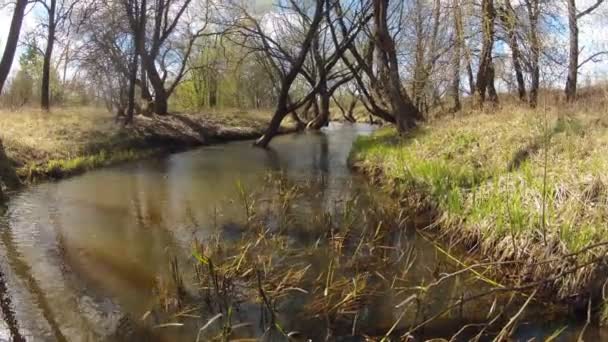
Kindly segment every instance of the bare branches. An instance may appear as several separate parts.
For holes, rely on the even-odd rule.
[[[576,18],[579,19],[591,13],[597,9],[604,1],[605,0],[596,0],[596,2],[594,3],[586,9],[576,14]]]

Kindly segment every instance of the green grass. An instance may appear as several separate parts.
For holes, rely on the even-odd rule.
[[[19,169],[18,174],[21,178],[31,182],[35,182],[40,179],[55,178],[60,178],[81,173],[98,168],[128,161],[146,158],[163,151],[159,149],[150,149],[142,150],[128,149],[124,150],[111,151],[103,150],[93,154],[64,159],[52,159],[39,165],[30,165],[27,167]]]
[[[577,251],[590,244],[608,240],[608,129],[608,121],[600,115],[563,113],[551,109],[546,113],[511,108],[494,114],[473,114],[465,117],[434,122],[401,138],[393,128],[385,128],[370,137],[362,137],[355,144],[350,161],[366,173],[378,175],[384,183],[392,186],[396,183],[403,196],[412,191],[423,193],[439,212],[440,229],[478,245],[482,254],[494,260],[526,259],[530,264],[551,256],[563,255]],[[560,285],[562,294],[572,293],[586,284],[584,279],[575,278]],[[595,250],[580,256],[580,261],[593,257]],[[590,273],[587,269],[577,277],[583,277]]]

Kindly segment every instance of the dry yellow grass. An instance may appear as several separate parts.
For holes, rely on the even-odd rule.
[[[19,175],[26,180],[33,180],[50,176],[55,178],[97,167],[150,155],[148,153],[170,148],[181,148],[209,143],[218,140],[252,138],[262,133],[271,115],[270,111],[249,111],[234,109],[215,110],[204,113],[187,113],[148,117],[136,116],[133,126],[125,127],[115,121],[114,115],[103,108],[87,107],[71,107],[69,108],[55,108],[50,112],[45,112],[38,109],[24,108],[16,111],[0,110],[0,133],[7,155],[15,163]],[[285,127],[290,125],[288,120]]]
[[[0,110],[0,136],[5,146],[6,151],[9,157],[21,164],[31,163],[48,159],[68,158],[72,156],[82,154],[84,148],[91,143],[98,143],[110,138],[119,131],[119,126],[115,124],[112,114],[104,110],[90,107],[82,107],[66,109],[55,109],[49,113],[36,109],[23,109],[16,111]]]

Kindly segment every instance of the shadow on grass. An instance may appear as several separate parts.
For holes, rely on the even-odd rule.
[[[355,142],[353,151],[357,153],[365,152],[365,151],[379,146],[388,147],[401,146],[405,148],[410,141],[420,138],[428,134],[428,128],[419,127],[400,135],[394,128],[385,128],[381,129],[372,135],[370,136],[360,136]]]
[[[560,117],[550,131],[545,134],[536,137],[525,146],[515,152],[512,158],[507,165],[507,171],[512,172],[518,170],[524,162],[528,160],[534,154],[540,151],[543,147],[548,145],[554,136],[561,133],[572,134],[582,136],[585,134],[584,127],[576,118],[568,117]]]

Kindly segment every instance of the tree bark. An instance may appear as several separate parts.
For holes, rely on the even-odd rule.
[[[498,98],[494,84],[494,77],[495,75],[492,57],[494,41],[494,26],[496,13],[493,4],[493,0],[482,0],[482,24],[483,38],[482,51],[480,57],[480,62],[477,77],[478,105],[482,107],[486,100],[486,92],[488,95],[488,99],[496,106],[498,103]]]
[[[138,61],[138,57],[137,48],[135,48],[133,53],[130,71],[128,95],[128,103],[125,121],[126,124],[129,124],[133,122],[133,120],[135,109],[135,91],[137,80]]]
[[[421,114],[402,87],[399,71],[397,56],[394,42],[389,32],[387,20],[388,20],[389,0],[374,0],[373,7],[374,12],[375,36],[375,43],[379,52],[378,55],[379,59],[378,61],[380,70],[379,73],[383,85],[386,89],[392,109],[398,131],[403,134],[416,126],[416,120],[422,120],[423,118]]]
[[[318,93],[320,101],[320,105],[314,119],[307,124],[307,129],[318,130],[325,126],[327,126],[329,122],[330,110],[330,96],[327,83],[327,73],[325,61],[320,51],[318,36],[312,41],[312,54],[315,62],[319,80]]]
[[[144,63],[148,77],[154,91],[154,100],[153,107],[156,114],[162,115],[166,115],[168,112],[168,95],[166,89],[165,91],[164,83],[157,70],[153,60],[143,48],[140,52],[141,57]]]
[[[8,36],[2,58],[0,62],[0,93],[1,93],[11,69],[17,46],[24,17],[25,12],[28,2],[27,0],[17,0],[12,18]],[[9,188],[17,188],[21,183],[14,169],[5,153],[1,139],[0,141],[0,180]],[[5,201],[5,196],[0,185],[0,202]]]
[[[415,105],[419,110],[423,111],[425,98],[425,94],[424,94],[427,76],[426,73],[426,68],[425,51],[427,42],[429,38],[426,34],[423,26],[424,22],[422,11],[422,0],[415,0],[415,14],[412,16],[414,21],[413,25],[414,27],[416,43],[415,44],[413,82],[411,94]]]
[[[566,100],[570,102],[574,101],[576,97],[577,87],[578,69],[579,47],[579,33],[577,13],[576,4],[576,0],[567,0],[569,33],[569,61],[567,79],[565,89]]]
[[[56,21],[56,10],[57,0],[50,0],[50,4],[48,10],[48,29],[47,44],[43,60],[43,65],[41,87],[41,105],[42,109],[48,111],[50,108],[50,71],[52,59],[52,55],[55,41]]]
[[[471,59],[470,52],[468,48],[469,47],[462,45],[465,49],[466,67],[469,86],[470,96],[474,96],[476,92],[476,87],[475,78],[473,70],[471,63]]]
[[[462,106],[460,99],[460,88],[461,66],[461,51],[464,44],[464,36],[462,18],[462,12],[460,8],[459,0],[454,0],[453,3],[454,36],[454,41],[455,43],[452,58],[452,84],[451,89],[453,101],[454,101],[452,109],[453,112],[457,112],[461,110]]]
[[[504,0],[504,8],[501,14],[500,18],[507,33],[508,43],[511,51],[513,67],[516,77],[518,89],[518,96],[520,101],[526,101],[526,89],[521,60],[521,55],[517,38],[517,34],[516,30],[517,26],[517,17],[510,0]]]
[[[529,103],[532,108],[536,108],[538,103],[538,94],[540,83],[540,53],[541,49],[538,34],[539,4],[539,0],[526,0],[526,4],[530,25],[530,36],[531,54],[530,61],[531,83],[529,97]]]
[[[0,65],[0,93],[1,93],[11,69],[17,46],[26,8],[28,3],[28,0],[17,0],[13,14],[8,36]]]

